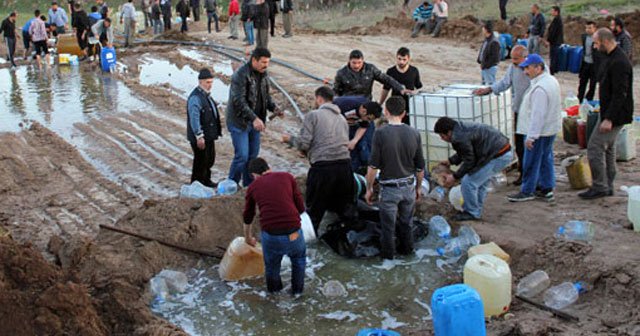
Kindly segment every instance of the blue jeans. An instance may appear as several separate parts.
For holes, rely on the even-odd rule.
[[[351,159],[352,169],[354,172],[358,172],[358,169],[364,166],[367,166],[371,155],[371,151],[373,135],[375,132],[375,126],[372,121],[367,129],[364,135],[353,150],[351,152]],[[356,127],[351,127],[349,133],[349,139],[353,139],[358,128]]]
[[[398,252],[405,255],[410,254],[413,250],[413,232],[411,227],[416,195],[414,185],[406,186],[382,186],[380,193],[379,210],[380,208],[380,223],[381,233],[380,237],[381,253],[381,257],[385,259],[393,259],[396,246],[395,237],[398,241]]]
[[[554,166],[553,145],[556,135],[547,137],[541,137],[534,141],[533,150],[525,149],[523,163],[522,181],[521,192],[525,194],[530,195],[534,193],[538,187],[542,190],[552,190],[555,186],[555,175]]]
[[[476,172],[463,176],[461,183],[461,192],[464,200],[463,207],[464,211],[467,212],[476,218],[481,218],[484,202],[486,198],[491,177],[500,172],[511,163],[514,154],[510,151],[503,155],[490,161]]]
[[[248,171],[248,163],[252,160],[258,157],[260,148],[260,132],[256,131],[251,122],[244,130],[230,123],[226,123],[231,136],[234,149],[234,157],[230,167],[229,175],[229,179],[233,180],[237,183],[239,183],[242,177],[244,187],[248,186],[253,180],[252,176]]]
[[[304,281],[306,261],[306,247],[303,232],[301,229],[297,231],[299,237],[291,242],[290,235],[271,235],[264,231],[261,232],[261,240],[263,248],[263,254],[265,266],[265,275],[268,292],[276,292],[282,290],[283,287],[280,274],[281,270],[281,262],[284,255],[287,255],[291,259],[292,272],[291,277],[293,295],[302,293],[304,286]]]
[[[481,70],[481,74],[482,80],[483,85],[491,85],[495,83],[495,80],[497,72],[498,66],[494,66],[487,69],[485,69]]]
[[[253,45],[255,40],[254,35],[254,25],[253,21],[249,21],[244,23],[244,26],[247,39],[247,44],[252,45]]]

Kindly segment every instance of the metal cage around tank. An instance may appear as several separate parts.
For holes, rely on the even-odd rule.
[[[463,84],[442,85],[439,91],[432,93],[421,93],[411,96],[409,103],[409,116],[411,125],[420,132],[425,160],[430,168],[454,154],[451,145],[445,142],[433,131],[436,121],[441,117],[446,116],[458,121],[483,123],[493,126],[509,138],[513,147],[514,118],[511,106],[512,102],[512,94],[510,89],[500,94],[493,94],[482,96],[477,96],[472,94],[473,89],[481,87],[477,85]]]

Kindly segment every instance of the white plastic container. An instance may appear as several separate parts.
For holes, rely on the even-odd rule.
[[[635,138],[633,134],[633,128],[629,125],[624,126],[620,132],[616,141],[616,161],[629,161],[636,158],[636,142]]]
[[[449,191],[449,195],[448,197],[449,201],[455,209],[459,211],[463,211],[463,207],[464,201],[461,191],[461,185],[459,185],[454,187]]]
[[[309,216],[306,212],[304,212],[300,215],[301,221],[301,226],[304,236],[305,241],[306,243],[311,242],[316,240],[316,237],[314,228],[311,220]]]
[[[578,283],[565,282],[561,284],[550,288],[544,293],[544,303],[549,307],[556,309],[562,309],[574,303],[578,299],[579,295],[583,290],[582,284]]]
[[[516,294],[525,297],[531,298],[541,293],[550,286],[550,280],[548,275],[545,271],[541,270],[536,270],[528,275],[521,279],[517,286],[516,290]]]
[[[628,187],[623,185],[620,189],[628,194],[628,216],[629,220],[633,223],[634,231],[640,232],[640,186],[634,186]]]
[[[226,281],[236,281],[248,278],[258,277],[264,275],[264,264],[262,248],[260,244],[253,247],[245,243],[244,237],[236,237],[231,243],[227,249],[219,266],[219,272],[220,278]]]
[[[472,287],[478,291],[483,301],[485,317],[498,316],[508,311],[511,301],[511,279],[512,275],[509,267],[507,263],[501,259],[491,255],[476,255],[467,261],[464,268],[464,283]]]

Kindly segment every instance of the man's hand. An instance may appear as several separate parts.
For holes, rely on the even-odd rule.
[[[450,163],[448,160],[443,160],[445,161],[441,161],[440,164],[441,165],[448,167],[450,167],[451,164]]]
[[[291,139],[291,136],[288,134],[283,134],[281,140],[284,143],[289,143]]]
[[[263,121],[259,118],[255,118],[253,122],[253,128],[259,132],[261,132],[265,130],[265,125]]]
[[[371,205],[373,204],[372,197],[373,199],[373,190],[370,188],[368,188],[365,194],[365,199],[368,204]]]
[[[415,193],[416,193],[416,197],[415,200],[418,201],[421,199],[421,188],[420,186],[416,186]]]
[[[455,184],[456,180],[453,174],[444,174],[444,187],[448,188],[452,187]]]
[[[525,142],[525,147],[529,150],[533,150],[535,139],[527,139]]]
[[[417,92],[416,91],[407,89],[403,89],[401,92],[402,95],[413,95]]]
[[[599,127],[599,131],[602,133],[607,133],[611,131],[612,129],[612,124],[610,120],[606,119],[605,119],[603,120],[602,120]]]
[[[253,247],[255,247],[257,243],[257,241],[255,237],[249,236],[245,236],[245,242],[249,245]]]
[[[480,88],[473,90],[472,94],[480,96],[486,95],[492,92],[492,90],[490,87],[486,87],[484,88]]]
[[[204,150],[205,148],[205,142],[204,137],[201,137],[197,139],[197,146],[200,150]]]
[[[353,141],[349,141],[348,145],[348,149],[349,151],[353,151],[355,148],[357,144],[357,142],[355,142],[352,140]]]

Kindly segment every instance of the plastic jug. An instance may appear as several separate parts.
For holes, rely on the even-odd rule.
[[[482,244],[470,247],[467,253],[469,258],[478,255],[485,254],[492,255],[501,259],[508,263],[510,262],[510,255],[503,250],[500,246],[493,242]]]
[[[580,104],[580,102],[578,98],[573,91],[568,91],[566,98],[565,96],[564,104],[564,108],[568,108]],[[564,70],[559,70],[562,71]]]
[[[563,140],[569,144],[578,144],[577,127],[577,118],[573,117],[565,117],[563,119],[562,126]]]
[[[451,238],[451,228],[445,218],[441,216],[435,216],[430,219],[429,224],[429,229],[428,233],[431,240],[436,241],[445,241]]]
[[[215,189],[207,187],[203,185],[198,181],[194,181],[191,185],[182,185],[180,191],[180,197],[187,198],[212,198],[215,194]]]
[[[517,286],[516,290],[516,294],[521,296],[530,298],[535,296],[539,294],[549,287],[550,281],[548,274],[542,270],[536,270],[528,275],[521,279]]]
[[[379,329],[372,329],[368,328],[370,329],[364,329],[360,330],[356,336],[400,336],[402,335],[394,331]]]
[[[579,46],[574,46],[569,50],[568,59],[568,71],[573,73],[575,74],[579,73],[582,61],[583,55],[583,47]]]
[[[442,247],[437,248],[436,251],[440,256],[451,257],[456,257],[460,256],[466,252],[470,247],[478,245],[481,241],[479,235],[469,226],[464,225],[460,228],[458,233],[458,237],[454,238],[450,240]]]
[[[495,316],[500,315],[508,311],[511,301],[511,272],[507,263],[501,259],[491,255],[477,255],[467,260],[463,273],[464,283],[476,289],[480,295],[483,301],[485,317]]]
[[[561,162],[561,166],[564,167],[567,173],[571,187],[578,190],[587,188],[591,187],[592,183],[592,176],[590,166],[588,160],[586,156],[581,155],[579,156],[573,156],[565,159]]]
[[[219,272],[220,278],[226,281],[236,281],[248,278],[262,276],[264,272],[263,252],[260,243],[253,247],[245,243],[244,237],[237,237],[232,241],[227,249],[219,266]]]
[[[577,138],[578,144],[581,149],[585,149],[587,147],[586,136],[587,128],[586,121],[585,121],[581,119],[577,121]]]
[[[629,220],[633,223],[634,231],[640,232],[640,186],[631,186],[633,187],[622,186],[620,189],[628,194],[628,216]]]
[[[616,143],[616,161],[629,161],[636,158],[636,143],[635,138],[633,135],[633,129],[629,126],[624,126],[621,130],[617,138]]]
[[[429,198],[433,199],[438,202],[442,202],[443,201],[445,197],[446,191],[443,187],[439,186],[438,186],[432,190],[429,194]]]
[[[68,65],[69,63],[69,59],[71,55],[67,53],[61,53],[59,54],[58,55],[58,64],[61,65]]]
[[[236,193],[238,189],[238,187],[237,183],[233,180],[229,179],[224,180],[218,184],[217,191],[219,195],[232,195]]]
[[[80,56],[84,55],[83,50],[79,46],[75,34],[62,34],[58,36],[56,47],[58,54],[68,54],[73,55]]]
[[[431,307],[433,315],[433,320],[434,332],[436,336],[461,336],[465,335],[486,336],[486,328],[485,324],[483,302],[479,293],[473,288],[464,284],[455,284],[437,289],[433,294],[431,300]]]
[[[449,192],[449,201],[455,209],[459,211],[463,211],[463,206],[464,202],[463,197],[461,191],[461,185],[460,185],[453,187]]]
[[[305,241],[306,243],[311,242],[316,240],[316,237],[314,228],[311,220],[309,216],[306,212],[303,212],[300,216],[301,222],[301,226],[303,233]]]
[[[116,66],[117,61],[116,58],[116,52],[114,48],[103,47],[100,54],[101,69],[105,72],[110,72],[114,70]]]
[[[578,298],[580,293],[584,292],[584,285],[578,282],[574,283],[569,282],[565,282],[559,285],[549,288],[544,294],[544,301],[546,306],[556,309],[562,309],[570,305],[575,302]]]
[[[557,238],[573,241],[579,241],[588,242],[592,241],[595,235],[595,227],[592,222],[585,221],[581,221],[573,220],[566,223],[566,224],[559,227],[558,228],[556,235]]]

